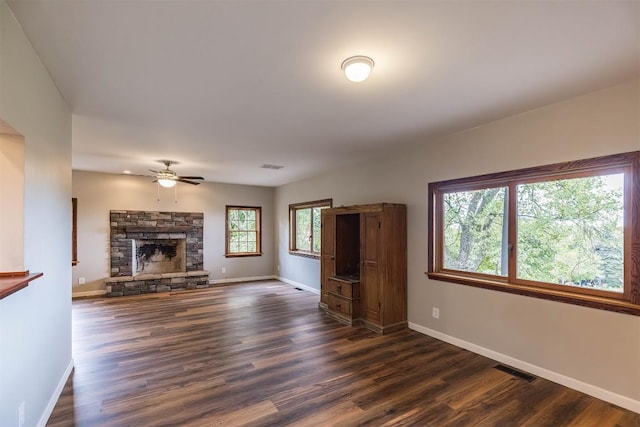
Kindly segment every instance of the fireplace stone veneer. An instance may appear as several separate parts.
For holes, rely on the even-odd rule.
[[[209,275],[208,271],[192,271],[194,272],[180,273],[144,274],[136,276],[128,276],[114,277],[106,279],[107,296],[115,297],[119,296],[136,295],[145,293],[166,292],[184,290],[200,289],[209,287]]]
[[[209,286],[209,273],[203,270],[203,213],[139,211],[110,211],[110,278],[106,279],[107,296],[118,296],[157,292],[165,292],[174,290],[203,288]],[[171,241],[184,241],[184,259],[181,263],[184,271],[176,272],[159,272],[151,274],[136,274],[136,242],[168,242]]]

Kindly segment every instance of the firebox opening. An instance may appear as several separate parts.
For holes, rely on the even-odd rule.
[[[134,242],[135,249],[134,252],[134,275],[158,273],[177,273],[186,271],[186,252],[185,239],[159,239],[157,240],[140,240]]]

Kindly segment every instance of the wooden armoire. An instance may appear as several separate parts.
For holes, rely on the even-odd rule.
[[[321,267],[321,299],[319,305],[330,316],[346,324],[352,325],[359,323],[379,333],[386,333],[407,327],[407,254],[406,205],[385,203],[323,209],[321,214],[322,226]]]

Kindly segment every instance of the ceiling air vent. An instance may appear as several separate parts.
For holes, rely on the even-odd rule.
[[[261,168],[268,169],[278,170],[283,168],[284,166],[268,164],[262,164]]]

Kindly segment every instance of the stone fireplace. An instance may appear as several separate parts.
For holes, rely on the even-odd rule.
[[[209,273],[203,270],[203,213],[137,211],[110,211],[110,269],[111,278],[106,279],[107,296],[117,296],[209,287]]]

